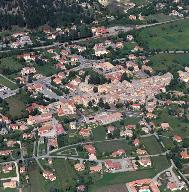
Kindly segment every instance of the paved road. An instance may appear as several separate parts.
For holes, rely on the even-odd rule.
[[[103,37],[115,36],[116,35],[120,32],[128,32],[134,30],[150,27],[157,26],[155,25],[160,25],[173,22],[181,20],[188,19],[189,17],[187,17],[183,18],[175,19],[163,22],[155,23],[146,25],[142,25],[133,27],[117,26],[111,27],[110,29],[112,30],[111,33],[104,35]],[[63,43],[59,43],[57,42],[51,45],[41,46],[29,48],[32,50],[36,50],[52,48],[57,46],[61,46],[65,44],[67,42]],[[73,41],[72,42],[72,43],[76,43],[87,40],[96,39],[99,37],[88,37],[90,38],[85,38]],[[13,51],[15,49],[9,49],[11,50],[6,50],[0,51],[0,53],[5,53]],[[23,50],[28,50],[28,48],[23,48],[18,50],[25,51]]]

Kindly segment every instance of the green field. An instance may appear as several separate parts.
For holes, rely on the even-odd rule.
[[[189,19],[185,19],[185,20],[176,21],[168,24],[165,24],[147,28],[141,30],[137,33],[137,37],[136,40],[141,41],[143,45],[147,46],[150,49],[173,50],[177,49],[181,50],[185,49],[189,49]]]
[[[15,57],[8,57],[0,59],[0,73],[6,75],[4,76],[13,77],[11,76],[15,77],[15,74],[19,72],[19,70],[20,72],[23,66],[22,63],[18,61]]]
[[[97,127],[92,129],[92,133],[93,133],[94,140],[104,140],[106,136],[106,134],[105,127],[101,126],[97,126]]]
[[[116,150],[120,149],[124,149],[126,150],[126,154],[131,155],[132,153],[133,151],[134,153],[134,148],[130,145],[129,145],[127,140],[125,139],[121,140],[118,140],[106,141],[98,143],[95,143],[95,146],[98,151],[103,153],[104,152],[110,153]]]
[[[188,60],[189,62],[189,54],[157,54],[159,55],[155,55],[150,58],[151,61],[151,65],[150,65],[155,71],[156,72],[163,72],[161,73],[169,72],[174,73],[180,70],[184,70],[185,67],[188,66],[189,66]]]
[[[169,115],[168,110],[168,108],[165,108],[161,110],[158,114],[158,116],[154,121],[158,127],[162,122],[168,122],[171,128],[171,130],[169,130],[173,133],[171,134],[177,134],[183,137],[184,139],[184,137],[188,137],[189,135],[189,126],[188,122],[185,122],[181,119],[180,119],[177,117]]]
[[[145,137],[141,138],[141,142],[145,147],[145,148],[150,155],[157,154],[163,153],[162,152],[162,148],[161,146],[156,139],[155,136],[151,136],[149,137]]]
[[[18,118],[25,114],[25,108],[26,108],[24,103],[23,103],[22,99],[18,93],[17,95],[15,95],[6,99],[7,103],[8,101],[9,109],[8,114],[13,118]]]
[[[105,174],[103,178],[95,183],[95,184],[91,186],[90,191],[93,192],[94,192],[99,188],[110,185],[124,183],[130,182],[137,179],[150,178],[154,177],[156,174],[169,167],[171,165],[165,156],[160,156],[158,157],[153,157],[152,160],[152,164],[153,168],[145,169],[132,172],[128,172],[116,173]]]
[[[30,168],[29,172],[31,187],[31,192],[45,192],[49,191],[53,189],[59,189],[66,190],[69,186],[73,186],[75,183],[77,179],[75,172],[73,168],[68,161],[66,161],[62,159],[57,159],[53,161],[53,167],[55,170],[55,174],[57,178],[56,180],[52,182],[50,181],[46,181],[40,172],[41,172],[38,166],[35,164]]]
[[[173,148],[174,148],[174,143],[172,138],[171,138],[160,136],[161,141],[162,141],[165,146],[166,149],[169,150]]]
[[[146,18],[147,22],[149,20],[155,20],[159,22],[163,22],[171,20],[176,19],[176,17],[163,14],[164,13],[159,13],[161,14],[156,14],[147,16]]]
[[[16,89],[17,87],[17,85],[7,79],[2,76],[0,76],[0,85],[3,85],[11,89]]]
[[[39,66],[40,65],[35,65],[35,67],[38,73],[42,74],[46,76],[50,76],[56,73],[57,71],[53,64],[54,63],[49,63],[51,62],[47,63],[43,65]]]

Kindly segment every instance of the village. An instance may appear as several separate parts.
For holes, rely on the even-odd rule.
[[[180,191],[184,192],[189,190],[189,146],[188,137],[189,133],[188,90],[189,74],[188,55],[188,49],[167,49],[150,47],[152,41],[147,42],[146,38],[157,38],[156,30],[166,33],[170,30],[178,31],[181,35],[188,20],[185,6],[178,1],[172,2],[169,8],[167,2],[155,2],[154,10],[161,14],[164,9],[168,9],[167,17],[176,18],[175,22],[171,20],[153,22],[140,12],[126,12],[135,8],[142,10],[147,7],[129,1],[124,5],[128,9],[124,10],[129,26],[115,25],[110,26],[100,25],[96,20],[90,27],[85,26],[85,34],[81,35],[80,29],[74,23],[67,27],[58,27],[53,29],[47,26],[42,27],[38,32],[24,30],[14,32],[1,39],[0,46],[0,93],[0,191],[11,192],[45,191],[52,192],[60,191],[79,192],[123,191],[128,192],[161,192]],[[100,0],[99,3],[106,7],[109,2],[105,0]],[[114,21],[114,15],[106,20],[107,22]],[[77,33],[76,37],[72,37],[73,31]],[[82,7],[90,6],[83,3]],[[175,67],[170,65],[174,63]],[[64,39],[60,39],[63,35]]]

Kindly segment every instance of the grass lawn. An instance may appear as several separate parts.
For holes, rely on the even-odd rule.
[[[140,170],[132,172],[113,173],[105,174],[103,178],[90,187],[90,192],[94,192],[98,189],[105,186],[116,184],[125,183],[133,181],[137,179],[149,178],[153,178],[156,174],[165,169],[169,167],[170,165],[169,161],[167,160],[166,156],[160,156],[158,157],[153,157],[152,160],[152,168]]]
[[[134,153],[134,148],[130,145],[129,145],[127,140],[125,139],[121,140],[118,140],[106,141],[98,143],[95,143],[95,146],[98,151],[103,153],[104,152],[110,153],[116,150],[121,149],[125,149],[127,154],[130,155],[133,151]]]
[[[160,13],[158,14],[150,15],[146,17],[146,20],[154,20],[154,19],[158,21],[159,22],[163,22],[171,20],[176,19],[176,17],[163,14],[164,13]]]
[[[147,28],[143,29],[138,32],[138,40],[144,42],[142,43],[151,49],[156,49],[167,50],[165,49],[172,50],[178,49],[180,50],[185,49],[189,49],[189,19],[185,19],[185,20],[176,21],[168,24],[165,24]]]
[[[93,133],[94,140],[104,140],[106,136],[106,134],[105,127],[101,126],[97,126],[96,128],[92,129],[92,133]]]
[[[3,85],[11,89],[16,89],[17,87],[18,86],[7,79],[2,76],[0,76],[0,85]]]
[[[74,184],[78,178],[74,169],[68,160],[67,161],[62,159],[54,159],[54,160],[53,164],[56,171],[56,175],[59,180],[61,183],[62,189],[64,190],[69,186]]]
[[[0,168],[0,178],[7,178],[12,177],[16,177],[16,170],[14,167],[13,170],[8,173],[4,173],[2,172],[2,168]],[[1,167],[2,167],[2,166],[1,165]]]
[[[24,113],[25,115],[25,105],[22,100],[19,94],[15,95],[6,99],[7,103],[8,101],[9,108],[9,112],[8,112],[11,116],[13,118],[18,117],[18,118],[22,116]]]
[[[151,158],[152,162],[153,169],[154,169],[156,173],[158,173],[166,169],[171,166],[170,162],[165,155],[160,156],[154,157]]]
[[[55,67],[52,63],[48,62],[50,63],[47,63],[43,65],[39,66],[40,65],[35,65],[35,67],[38,73],[42,74],[46,76],[50,76],[56,73],[57,71]]]
[[[158,117],[154,120],[155,124],[157,124],[159,126],[162,122],[166,122],[170,125],[172,134],[177,134],[183,137],[183,138],[189,136],[189,126],[188,122],[184,122],[183,120],[178,118],[174,116],[169,115],[168,110],[168,108],[163,108],[165,109],[160,109],[162,110],[158,113]],[[171,109],[171,106],[170,107]]]
[[[21,63],[13,56],[14,57],[10,57],[2,58],[0,60],[0,73],[2,74],[6,74],[8,76],[12,74],[14,74],[20,71],[22,68],[23,67]]]
[[[179,70],[185,70],[183,69],[187,66],[189,66],[188,59],[189,61],[189,54],[157,54],[159,55],[155,55],[150,58],[151,62],[151,67],[157,72],[164,72],[162,73],[169,72],[174,73],[178,71]]]
[[[165,148],[169,150],[173,148],[175,146],[173,142],[172,138],[169,138],[160,136],[160,138],[165,146]]]
[[[124,120],[114,122],[113,124],[112,122],[112,125],[118,128],[120,128],[127,125],[131,124],[135,124],[136,125],[140,120],[140,118],[134,117],[127,117],[123,119]]]
[[[31,192],[45,192],[49,191],[53,189],[62,189],[63,176],[63,172],[68,173],[70,173],[65,170],[67,169],[61,169],[61,175],[58,174],[60,170],[60,168],[61,166],[64,167],[65,168],[64,164],[62,163],[60,167],[60,164],[58,167],[59,170],[56,169],[55,175],[57,176],[57,179],[54,181],[53,182],[45,180],[45,179],[42,175],[40,171],[41,171],[39,167],[35,164],[29,169],[29,173],[31,188]],[[55,162],[55,166],[56,168],[56,164]]]
[[[99,188],[110,185],[124,183],[130,182],[137,179],[146,178],[150,178],[154,176],[154,171],[153,169],[150,169],[146,170],[141,170],[133,172],[129,172],[113,173],[105,174],[102,179],[98,181],[93,185],[91,186],[91,190],[88,191],[93,192],[94,192]]]
[[[145,137],[141,138],[141,142],[145,147],[145,148],[149,154],[154,155],[152,154],[157,154],[162,153],[162,149],[161,146],[156,139],[155,136],[151,136],[149,137]]]

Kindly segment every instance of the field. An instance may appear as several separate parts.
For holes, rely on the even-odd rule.
[[[189,49],[189,19],[185,19],[183,20],[177,21],[167,24],[160,25],[143,29],[142,30],[138,32],[138,40],[140,40],[144,43],[142,44],[145,45],[150,49],[173,50],[177,49],[181,50],[185,49]]]
[[[189,124],[178,118],[170,115],[168,113],[168,108],[164,108],[164,110],[163,108],[159,114],[158,113],[158,118],[153,121],[158,125],[159,125],[163,122],[168,122],[171,128],[171,130],[173,134],[177,134],[183,137],[183,138],[189,136]]]
[[[53,166],[55,170],[55,174],[57,178],[55,181],[51,182],[45,180],[40,172],[41,172],[38,166],[35,164],[30,168],[29,173],[31,185],[31,192],[46,192],[56,188],[59,189],[65,190],[68,186],[73,185],[76,180],[77,179],[74,171],[69,162],[64,160],[59,159],[55,159],[53,163]]]
[[[105,174],[103,178],[93,185],[91,186],[90,191],[92,192],[96,192],[98,188],[99,189],[101,188],[109,185],[125,183],[130,182],[137,179],[149,178],[153,178],[156,174],[170,166],[170,164],[166,157],[164,156],[161,156],[157,157],[153,157],[152,160],[153,163],[152,164],[153,167],[148,169],[139,170],[134,172],[126,172],[109,174]]]
[[[40,65],[35,65],[35,67],[38,73],[40,73],[46,76],[50,76],[56,73],[57,71],[53,64],[49,62],[50,63],[47,63],[43,65],[39,66]]]
[[[184,70],[185,66],[189,66],[188,59],[189,61],[189,54],[157,54],[159,55],[155,55],[150,58],[151,62],[151,66],[155,71],[156,72],[164,72],[162,73],[169,72],[174,73],[178,71],[179,70]]]
[[[159,22],[163,22],[171,20],[176,19],[176,17],[163,14],[164,13],[159,13],[161,14],[156,14],[147,16],[146,19],[147,20],[154,20],[154,19]]]
[[[165,146],[166,149],[169,150],[173,148],[174,148],[174,144],[172,138],[161,136],[160,137],[161,140]]]
[[[8,57],[0,59],[0,73],[6,75],[6,76],[11,78],[14,79],[16,73],[20,71],[22,68],[23,67],[21,63],[14,57]]]
[[[129,145],[127,140],[123,139],[124,140],[120,140],[106,141],[98,143],[95,144],[95,146],[98,151],[103,153],[104,152],[110,153],[116,150],[121,149],[125,149],[127,154],[128,154],[128,155],[132,153],[133,149],[134,148],[130,145]]]
[[[5,100],[7,101],[9,106],[9,110],[8,112],[11,116],[11,117],[15,118],[16,117],[21,117],[24,113],[25,115],[25,106],[20,96],[21,95],[17,95],[10,97],[7,99]]]
[[[93,133],[94,140],[104,140],[106,136],[106,134],[105,127],[101,126],[97,126],[97,127],[92,129],[92,133]]]
[[[0,85],[3,85],[11,89],[16,89],[17,87],[17,85],[7,79],[2,76],[0,76]]]
[[[96,192],[128,192],[127,188],[125,184],[117,184],[115,185],[111,185],[104,187],[101,188],[96,190]]]
[[[157,154],[158,154],[162,153],[162,149],[161,146],[156,139],[155,136],[151,136],[149,137],[145,137],[141,138],[141,142],[145,147],[145,148],[150,155]]]

